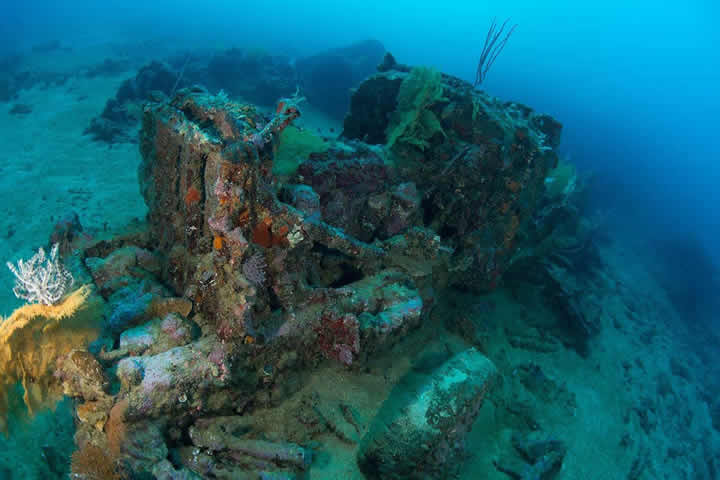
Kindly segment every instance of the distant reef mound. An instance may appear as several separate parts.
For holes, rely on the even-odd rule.
[[[98,141],[109,143],[137,141],[137,130],[142,114],[142,105],[149,101],[160,101],[163,97],[173,97],[179,89],[192,86],[216,93],[222,92],[230,98],[264,106],[272,106],[278,98],[290,96],[298,89],[315,108],[340,121],[348,111],[352,89],[374,72],[385,52],[383,45],[377,40],[367,40],[343,47],[327,50],[310,56],[297,59],[286,55],[275,54],[261,48],[234,48],[213,52],[190,52],[168,58],[164,61],[154,61],[140,68],[135,75],[122,83],[114,97],[108,100],[103,111],[91,121],[85,132]],[[103,72],[118,68],[119,61],[108,59],[94,70]],[[0,101],[2,101],[2,79],[0,75]]]

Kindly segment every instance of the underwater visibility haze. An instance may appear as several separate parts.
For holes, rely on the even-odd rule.
[[[0,298],[0,479],[24,479],[520,479],[720,479],[720,152],[716,119],[720,106],[720,6],[715,2],[536,2],[398,1],[228,2],[52,1],[2,4],[0,27],[0,186],[2,192]]]

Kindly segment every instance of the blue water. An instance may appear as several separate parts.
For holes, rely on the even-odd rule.
[[[563,149],[577,164],[609,176],[616,182],[608,196],[619,211],[633,212],[633,223],[642,223],[643,230],[662,235],[668,230],[696,232],[718,259],[720,255],[714,241],[720,233],[720,216],[717,211],[720,146],[715,139],[715,114],[720,106],[716,85],[720,80],[720,56],[717,52],[720,6],[711,1],[691,1],[662,4],[649,0],[586,3],[569,1],[449,2],[408,1],[214,2],[199,5],[193,0],[148,2],[109,1],[103,2],[13,2],[3,8],[2,50],[10,51],[57,38],[71,45],[112,41],[121,39],[170,38],[180,46],[222,47],[247,44],[302,55],[368,38],[377,38],[403,63],[432,65],[445,72],[471,80],[484,36],[492,17],[509,17],[519,25],[483,87],[496,96],[526,103],[559,119],[564,124]]]
[[[69,55],[98,55],[87,63],[100,63],[111,45],[134,45],[127,55],[143,50],[143,44],[161,60],[190,51],[209,52],[241,45],[298,58],[370,38],[376,39],[403,64],[429,66],[472,82],[486,32],[493,17],[518,25],[482,85],[483,90],[502,99],[522,103],[563,123],[560,156],[573,162],[581,173],[594,174],[591,203],[607,214],[613,238],[647,254],[647,269],[657,276],[677,313],[698,344],[673,355],[683,357],[718,347],[701,341],[708,325],[720,326],[718,303],[720,283],[720,148],[717,117],[720,110],[720,3],[707,0],[659,3],[649,0],[587,2],[514,0],[493,2],[404,0],[232,2],[91,0],[6,2],[0,7],[0,56],[29,54],[35,46],[58,40]],[[18,434],[6,444],[21,450],[24,442],[38,452],[38,444]],[[685,439],[668,441],[662,448],[702,441],[695,429]],[[710,403],[711,392],[688,381],[677,389],[697,390]],[[633,385],[653,399],[658,396],[655,385]],[[716,429],[708,442],[717,456],[720,434]],[[7,299],[0,310],[6,317],[18,303]],[[15,244],[2,252],[13,260],[20,257]],[[645,368],[607,363],[601,369]],[[10,209],[13,191],[1,192]],[[637,301],[652,303],[653,291]],[[646,408],[641,404],[627,407],[628,412]],[[647,469],[641,478],[681,478],[668,476],[650,477]],[[0,455],[0,462],[10,466],[13,461]],[[25,258],[34,247],[28,244],[22,254]],[[57,415],[68,415],[65,403]],[[10,286],[9,274],[0,285]],[[4,102],[0,108],[10,108],[13,102]]]

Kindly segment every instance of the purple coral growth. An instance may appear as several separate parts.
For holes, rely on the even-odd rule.
[[[250,282],[256,286],[262,286],[265,281],[265,272],[266,264],[262,254],[258,252],[249,257],[242,265],[243,274]]]
[[[213,215],[208,220],[208,225],[215,231],[223,233],[227,233],[230,229],[230,218],[226,215],[221,215],[217,216]]]
[[[256,148],[262,148],[267,142],[266,138],[263,136],[262,132],[260,132],[253,134],[250,138],[250,142],[255,145]]]
[[[225,180],[219,177],[217,178],[214,188],[214,192],[216,196],[220,199],[226,199],[230,197],[231,193],[231,185]]]

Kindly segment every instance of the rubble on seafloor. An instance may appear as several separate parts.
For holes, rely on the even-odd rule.
[[[77,448],[73,461],[74,478],[97,478],[97,463],[117,465],[116,476],[151,474],[158,478],[309,478],[317,455],[336,443],[351,451],[355,471],[369,478],[447,478],[463,464],[465,438],[497,381],[497,367],[472,343],[455,340],[443,351],[423,355],[411,369],[397,379],[376,367],[410,343],[420,352],[424,329],[432,328],[431,310],[449,287],[482,293],[494,289],[524,245],[543,197],[545,177],[556,166],[560,124],[517,103],[500,102],[459,79],[429,69],[402,67],[388,56],[379,72],[365,80],[354,93],[342,137],[277,176],[273,165],[281,133],[301,114],[301,97],[283,97],[272,115],[197,88],[180,89],[174,97],[144,106],[141,135],[140,188],[148,207],[147,223],[126,234],[102,240],[64,234],[95,296],[104,300],[108,312],[101,337],[86,350],[71,350],[60,364],[55,376],[77,403]],[[557,470],[565,450],[560,440],[517,438],[516,447],[540,476]],[[333,404],[311,389],[317,371],[341,370]],[[376,394],[362,389],[369,384],[381,385],[383,396],[368,410],[362,399]],[[543,374],[531,366],[518,380],[536,381]],[[547,380],[541,387],[557,397],[563,388]]]

